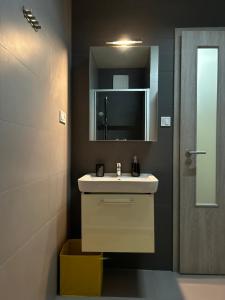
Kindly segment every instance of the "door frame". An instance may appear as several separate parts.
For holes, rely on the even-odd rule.
[[[174,46],[175,50],[174,61],[174,110],[173,133],[173,272],[179,272],[180,268],[179,262],[180,252],[180,237],[179,239],[180,232],[180,228],[179,224],[180,220],[179,218],[180,212],[180,96],[180,92],[181,57],[181,37],[183,31],[214,31],[225,31],[225,27],[202,27],[194,28],[188,27],[190,28],[175,28],[175,41]]]

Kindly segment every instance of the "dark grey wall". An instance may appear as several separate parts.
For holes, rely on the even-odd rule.
[[[112,89],[113,87],[113,75],[128,75],[129,79],[128,81],[130,90],[131,89],[135,89],[140,88],[138,89],[145,88],[149,88],[150,86],[150,80],[148,74],[148,69],[146,68],[134,68],[126,69],[120,68],[122,69],[98,69],[98,88],[105,89]]]
[[[173,133],[172,128],[159,128],[157,143],[133,142],[88,142],[88,55],[90,46],[102,46],[108,41],[120,39],[121,35],[126,34],[132,39],[142,39],[145,45],[159,45],[160,50],[159,61],[159,115],[173,115],[173,68],[174,46],[174,27],[225,26],[224,9],[224,1],[213,1],[211,5],[208,1],[180,0],[115,0],[111,1],[99,0],[83,0],[73,2],[73,59],[72,100],[72,163],[71,178],[72,188],[71,211],[71,236],[80,236],[80,197],[77,187],[77,178],[87,172],[95,170],[95,162],[102,161],[106,164],[106,172],[115,171],[115,162],[122,162],[123,171],[129,171],[131,158],[135,153],[139,156],[143,172],[151,172],[159,178],[159,189],[155,196],[156,254],[109,254],[112,259],[107,262],[109,266],[117,267],[155,269],[172,269],[172,151]]]

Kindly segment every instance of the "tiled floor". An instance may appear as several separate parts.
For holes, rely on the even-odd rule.
[[[134,270],[109,270],[104,273],[103,293],[102,297],[62,297],[58,296],[56,300],[90,299],[103,300],[143,299],[156,300],[225,300],[225,276],[207,276],[179,275],[179,274],[167,271]]]

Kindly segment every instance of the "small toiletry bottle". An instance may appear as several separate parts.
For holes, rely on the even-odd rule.
[[[139,164],[137,156],[134,156],[133,159],[131,171],[131,175],[134,177],[139,177],[140,175],[140,164]]]

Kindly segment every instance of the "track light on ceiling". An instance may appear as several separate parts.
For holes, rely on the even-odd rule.
[[[32,16],[33,17],[29,17],[27,18],[30,23],[37,22],[36,18]]]
[[[23,6],[23,13],[27,15],[32,15],[32,11],[29,9],[25,9]]]
[[[27,21],[27,22],[31,24],[32,28],[36,31],[40,30],[41,28],[41,27],[38,20],[36,18],[33,14],[31,9],[27,9],[24,7],[22,8],[24,17]]]

